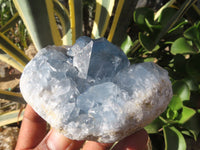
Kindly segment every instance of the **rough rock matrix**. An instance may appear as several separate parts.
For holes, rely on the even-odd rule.
[[[80,37],[72,47],[63,47],[49,46],[39,51],[35,57],[27,64],[21,77],[20,84],[21,91],[25,100],[32,106],[35,111],[49,123],[53,127],[70,139],[81,140],[92,140],[105,143],[109,143],[117,141],[134,132],[140,129],[151,122],[165,110],[172,96],[172,92],[171,83],[169,79],[167,71],[155,64],[151,62],[142,63],[131,66],[128,60],[124,53],[120,49],[103,38],[92,40],[88,37]]]

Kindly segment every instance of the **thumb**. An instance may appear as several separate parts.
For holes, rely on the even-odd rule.
[[[77,141],[69,139],[55,130],[56,129],[51,129],[47,135],[42,141],[35,149],[36,150],[46,149],[49,150],[77,150],[81,148],[84,142],[85,141]]]

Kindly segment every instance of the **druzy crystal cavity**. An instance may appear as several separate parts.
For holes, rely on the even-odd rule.
[[[24,98],[42,118],[43,118],[53,127],[70,139],[81,140],[92,140],[105,143],[115,142],[140,129],[151,122],[165,110],[172,96],[172,90],[171,83],[169,79],[167,71],[152,62],[148,62],[131,65],[122,50],[109,42],[104,38],[93,40],[85,36],[79,38],[72,47],[63,47],[49,46],[40,50],[37,54],[26,66],[20,80],[20,88]]]

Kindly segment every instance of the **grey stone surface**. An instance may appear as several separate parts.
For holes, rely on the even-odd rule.
[[[161,113],[165,110],[172,96],[172,92],[171,83],[169,79],[167,71],[152,62],[131,65],[125,55],[120,49],[103,38],[95,40],[86,37],[82,37],[71,47],[61,47],[49,46],[39,51],[35,57],[27,64],[21,77],[20,84],[20,88],[24,98],[40,116],[44,118],[53,127],[70,139],[81,140],[92,140],[105,143],[109,143],[117,141],[134,132],[140,129],[155,119]]]

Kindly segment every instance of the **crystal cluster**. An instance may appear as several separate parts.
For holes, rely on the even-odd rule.
[[[25,100],[32,106],[35,111],[49,123],[53,127],[70,139],[81,140],[92,140],[105,143],[109,143],[117,141],[134,132],[140,129],[152,121],[165,110],[172,96],[172,92],[171,83],[169,79],[167,71],[152,62],[131,65],[124,53],[120,49],[103,38],[93,40],[85,36],[79,38],[72,47],[63,47],[49,46],[39,51],[35,57],[27,64],[21,77],[20,84],[21,91]]]

